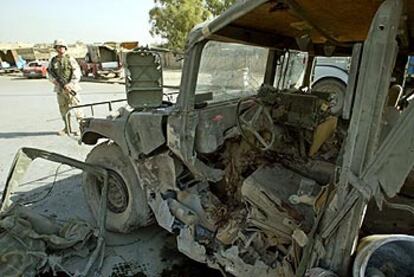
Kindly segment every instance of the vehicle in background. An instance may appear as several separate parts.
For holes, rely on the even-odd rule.
[[[23,72],[23,76],[27,78],[46,78],[47,74],[47,72],[48,62],[44,61],[32,61],[25,65],[22,71]]]
[[[314,68],[312,82],[312,87],[315,91],[330,92],[335,92],[335,98],[336,106],[339,107],[337,110],[332,110],[333,114],[338,114],[341,112],[341,108],[344,104],[345,95],[351,61],[351,57],[317,57]]]
[[[329,57],[319,56],[314,58],[312,72],[310,78],[310,86],[314,91],[329,92],[333,92],[332,97],[332,102],[335,102],[335,108],[332,108],[332,113],[336,115],[340,114],[344,103],[346,88],[348,81],[348,76],[350,67],[351,59],[350,57]],[[299,51],[291,51],[286,59],[288,59],[288,64],[287,71],[285,74],[284,69],[277,74],[283,77],[283,85],[298,88],[305,86],[304,82],[306,67],[307,62],[308,64],[308,57],[307,53]]]
[[[414,56],[410,56],[408,59],[407,70],[407,76],[412,78],[414,75]]]
[[[312,80],[312,89],[319,91],[336,91],[335,99],[338,107],[342,107],[344,104],[346,89],[348,82],[351,61],[351,57],[317,57],[316,60]],[[414,97],[414,56],[408,56],[404,77],[402,77],[402,82],[404,90],[399,99],[403,108],[407,101],[411,101]],[[339,109],[336,113],[337,115],[340,111]],[[397,83],[400,81],[394,79]]]
[[[348,78],[351,61],[351,57],[317,57],[313,75],[313,87],[322,81],[329,79],[334,80],[344,86],[348,83]]]
[[[121,68],[121,64],[120,64],[116,49],[110,46],[106,45],[87,45],[87,53],[84,60],[79,62],[82,70],[82,75],[86,77],[92,74],[94,78],[107,77],[116,77],[120,74]]]
[[[84,59],[79,61],[81,68],[83,76],[87,77],[87,76],[91,75],[95,78],[105,78],[122,77],[123,73],[123,62],[122,51],[132,49],[138,46],[138,42],[124,42],[120,43],[112,42],[108,42],[101,45],[87,45],[87,52]]]
[[[19,55],[16,50],[12,50],[8,49],[10,50],[0,50],[0,69],[5,71],[6,72],[12,72],[20,70],[25,66],[26,62],[26,60],[22,58],[23,57]]]

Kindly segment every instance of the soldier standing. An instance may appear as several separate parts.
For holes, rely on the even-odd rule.
[[[67,46],[64,40],[55,40],[53,45],[57,55],[51,59],[48,68],[48,78],[54,85],[54,92],[56,92],[60,113],[65,124],[65,128],[58,132],[58,135],[65,135],[68,131],[65,118],[70,107],[81,104],[80,103],[78,92],[80,88],[79,84],[81,76],[80,67],[74,58],[66,54]],[[79,123],[83,116],[81,111],[78,110],[75,113]]]

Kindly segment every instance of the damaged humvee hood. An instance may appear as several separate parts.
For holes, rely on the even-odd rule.
[[[273,0],[249,0],[241,1],[213,20],[197,26],[189,40],[189,45],[206,38],[215,40],[230,41],[278,48],[290,45],[289,49],[301,49],[304,42],[312,42],[316,52],[324,51],[322,46],[336,46],[339,53],[350,54],[351,43],[361,42],[366,39],[372,20],[378,8],[383,1],[377,0],[346,1],[340,0],[325,1],[321,0],[287,0],[283,1]],[[406,29],[402,31],[402,36],[407,36],[414,25],[413,20],[408,17]],[[406,11],[408,15],[413,14],[414,10],[414,5],[413,1],[406,1]],[[409,47],[408,52],[414,51],[413,46]]]

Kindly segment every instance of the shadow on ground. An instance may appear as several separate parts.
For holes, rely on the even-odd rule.
[[[15,76],[17,77],[13,77],[9,79],[13,81],[26,80],[43,80],[47,78],[42,78],[38,77],[36,78],[32,77],[34,78],[29,78],[22,76]]]
[[[58,133],[56,132],[0,132],[0,138],[9,139],[17,138],[21,137],[25,137],[42,136],[46,136],[55,135]]]

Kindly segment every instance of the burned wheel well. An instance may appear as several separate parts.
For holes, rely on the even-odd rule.
[[[98,139],[103,138],[107,138],[107,137],[99,133],[95,132],[84,132],[81,139],[82,143],[84,143],[90,145],[95,145],[97,143]]]

